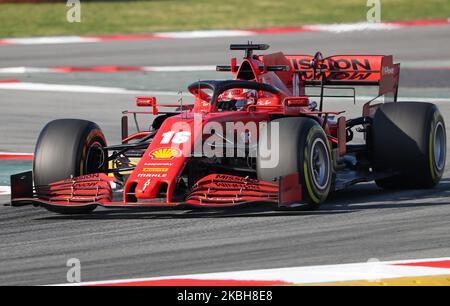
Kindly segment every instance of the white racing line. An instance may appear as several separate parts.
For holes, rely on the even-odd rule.
[[[378,23],[362,22],[360,23],[335,24],[313,25],[306,26],[304,28],[312,31],[327,32],[340,33],[356,31],[377,30],[392,30],[402,27],[396,24],[382,23]]]
[[[142,67],[143,72],[144,71],[151,72],[187,72],[208,71],[216,71],[216,66],[214,65],[200,65],[196,66],[146,66]]]
[[[161,39],[161,38],[172,39],[185,39],[208,38],[229,37],[233,37],[250,36],[258,34],[254,31],[240,30],[199,30],[197,31],[192,31],[170,32],[163,32],[155,33],[155,37]]]
[[[197,65],[195,66],[149,66],[131,67],[111,66],[89,67],[17,67],[8,67],[0,68],[0,74],[28,74],[51,73],[95,72],[102,72],[106,73],[111,72],[177,72],[186,72],[209,71],[216,71],[216,66],[210,65]]]
[[[56,36],[54,37],[41,37],[19,38],[8,38],[0,40],[0,43],[7,44],[30,45],[55,44],[59,44],[82,43],[87,43],[98,42],[99,40],[95,38],[84,37],[78,36]]]
[[[129,94],[144,95],[167,96],[178,96],[178,92],[164,91],[147,91],[131,90],[123,88],[113,87],[88,86],[82,85],[49,84],[45,83],[21,82],[1,83],[0,81],[0,90],[34,91],[57,92],[80,93],[110,94]]]

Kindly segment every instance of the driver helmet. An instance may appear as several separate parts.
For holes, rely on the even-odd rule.
[[[242,110],[248,105],[250,105],[256,103],[257,99],[257,92],[256,90],[246,89],[232,89],[225,91],[218,97],[218,101],[221,102],[227,102],[234,103],[236,110]]]

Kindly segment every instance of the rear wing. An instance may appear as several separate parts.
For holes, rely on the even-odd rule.
[[[290,63],[291,69],[297,76],[300,82],[305,86],[335,85],[358,86],[379,86],[379,96],[386,95],[392,97],[396,102],[398,92],[400,64],[394,64],[392,55],[339,55],[322,58],[322,54],[318,53],[314,56],[306,55],[285,55]]]

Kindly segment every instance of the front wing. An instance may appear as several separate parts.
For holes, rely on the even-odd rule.
[[[164,199],[150,199],[137,202],[127,202],[114,199],[114,193],[115,179],[104,174],[94,174],[70,179],[53,183],[47,186],[32,187],[32,171],[11,176],[11,206],[19,206],[32,205],[47,208],[94,208],[98,206],[109,208],[198,208],[204,207],[215,208],[227,208],[259,204],[270,205],[277,207],[294,207],[302,205],[302,196],[298,173],[280,177],[273,183],[242,177],[220,174],[211,174],[201,179],[194,185],[190,194],[182,202],[169,202]]]

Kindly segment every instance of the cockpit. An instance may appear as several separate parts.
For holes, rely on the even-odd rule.
[[[277,88],[271,85],[263,83],[240,80],[230,80],[226,81],[201,81],[191,84],[188,88],[190,92],[196,97],[194,109],[202,111],[239,111],[246,110],[251,105],[256,105],[260,99],[265,98],[266,100],[272,97],[276,97],[281,91]]]

